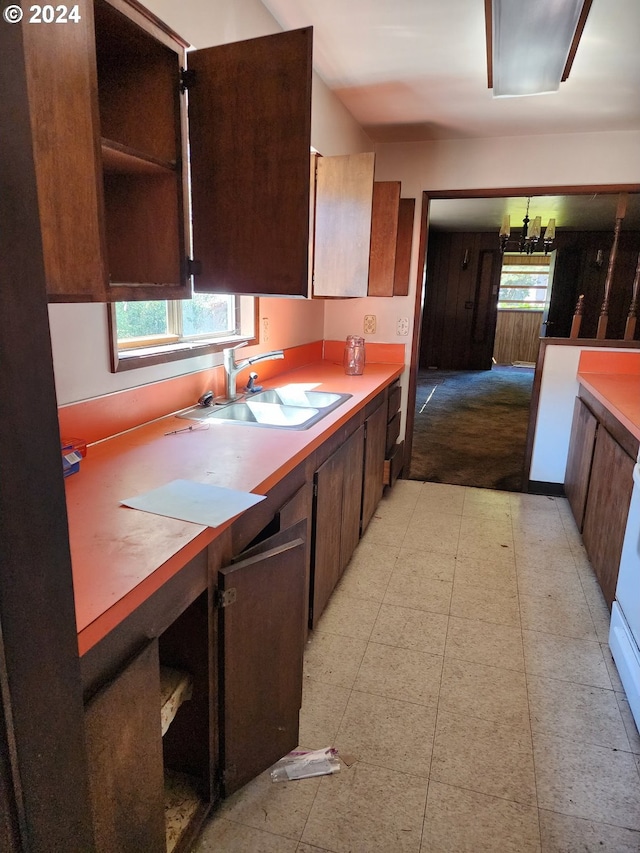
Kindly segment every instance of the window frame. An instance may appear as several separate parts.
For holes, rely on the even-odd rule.
[[[239,334],[213,339],[205,339],[196,337],[186,341],[181,341],[173,334],[150,336],[150,347],[143,352],[138,348],[124,346],[121,351],[118,345],[116,314],[116,306],[114,302],[107,306],[107,315],[110,352],[111,372],[116,373],[127,370],[167,363],[216,353],[245,341],[251,345],[259,343],[259,297],[236,295],[241,300],[250,298],[253,302],[253,307],[244,309],[253,313],[253,330],[251,334]]]

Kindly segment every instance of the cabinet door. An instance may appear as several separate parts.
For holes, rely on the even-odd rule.
[[[160,707],[160,685],[157,641],[153,641],[85,706],[85,731],[89,766],[91,799],[97,849],[101,853],[161,853],[166,849],[164,811],[164,789]]]
[[[360,534],[364,455],[365,428],[363,424],[349,439],[345,444],[342,451],[344,456],[343,471],[343,481],[341,531],[340,560],[340,574],[344,571],[359,541]]]
[[[315,627],[341,574],[341,515],[342,511],[344,447],[325,460],[314,476],[314,501],[311,588],[312,586],[311,627]]]
[[[194,255],[202,268],[194,280],[194,290],[205,292],[307,296],[308,286],[309,193],[309,162],[311,117],[312,29],[306,28],[189,53],[189,66],[195,77],[189,88],[189,119],[191,155]]]
[[[280,508],[279,515],[281,529],[285,529],[302,520],[305,525],[304,531],[305,545],[305,596],[303,622],[303,633],[306,640],[309,626],[309,606],[310,584],[311,554],[311,527],[313,496],[312,482],[307,482]]]
[[[313,296],[346,297],[356,297],[367,296],[371,234],[373,186],[375,154],[371,153],[318,158],[317,167],[313,289]]]
[[[262,543],[264,551],[218,571],[218,590],[228,594],[227,603],[220,609],[221,671],[221,756],[224,792],[228,796],[297,746],[302,691],[303,619],[305,575],[304,566],[305,545],[303,540],[304,520],[289,530],[286,544],[273,545],[273,539]],[[281,541],[284,534],[280,532],[277,541]]]
[[[96,67],[92,3],[84,3],[80,22],[62,26],[34,25],[22,26],[31,120],[32,142],[38,189],[38,202],[41,226],[47,293],[53,301],[106,301],[107,281],[104,247],[104,231],[100,213],[103,207],[99,120],[96,98]]]
[[[401,198],[399,207],[398,230],[394,279],[393,295],[409,295],[409,279],[415,208],[415,198]]]
[[[373,196],[368,291],[368,296],[393,296],[398,232],[398,226],[401,183],[392,181],[382,182],[374,182]]]
[[[614,599],[623,542],[633,483],[632,476],[634,461],[611,436],[604,427],[600,425],[597,436],[584,520],[583,535],[584,544],[606,600],[610,609]]]
[[[383,488],[386,437],[387,431],[387,407],[385,399],[376,410],[366,419],[365,444],[365,455],[363,485],[362,512],[362,533],[365,530],[382,496]]]
[[[580,399],[576,398],[574,406],[574,410],[564,487],[566,496],[571,507],[578,529],[582,531],[590,475],[595,443],[596,432],[598,424],[597,419]]]

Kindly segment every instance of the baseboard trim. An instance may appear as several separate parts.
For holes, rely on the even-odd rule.
[[[527,486],[527,492],[533,494],[545,495],[561,497],[565,497],[564,485],[561,483],[556,483],[550,482],[529,480]]]

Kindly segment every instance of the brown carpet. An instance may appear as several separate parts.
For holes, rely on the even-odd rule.
[[[523,465],[534,369],[498,366],[489,371],[463,371],[427,370],[419,372],[416,399],[416,409],[410,475],[411,479],[520,492],[523,484]]]

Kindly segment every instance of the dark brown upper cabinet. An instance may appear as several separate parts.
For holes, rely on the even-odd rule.
[[[393,181],[379,182],[375,181],[373,191],[371,234],[371,243],[369,267],[368,296],[393,296],[395,271],[401,183]]]
[[[415,209],[415,198],[401,198],[399,205],[397,238],[394,276],[393,295],[408,295],[413,232]]]
[[[187,53],[184,41],[139,4],[122,0],[94,0],[83,5],[81,21],[61,27],[23,27],[23,32],[47,287],[51,301],[108,301],[189,298],[193,273],[194,291],[307,296],[307,277],[312,29],[308,28]],[[188,222],[190,195],[193,209],[193,247]],[[187,153],[190,147],[191,185],[189,189]]]

